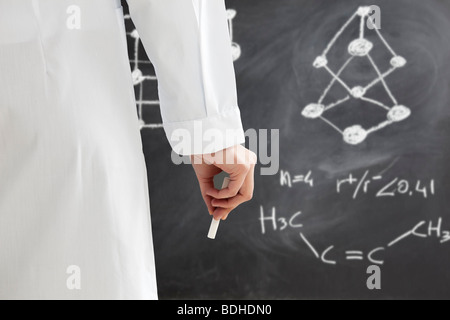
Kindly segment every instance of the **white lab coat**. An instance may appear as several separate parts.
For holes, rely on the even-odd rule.
[[[0,299],[157,299],[157,290],[151,228],[147,178],[126,43],[122,9],[116,0],[0,0]],[[148,54],[154,64],[159,82],[159,95],[164,128],[173,147],[180,139],[173,132],[179,130],[194,131],[194,123],[201,123],[203,129],[214,128],[227,134],[235,133],[234,144],[245,142],[238,108],[230,42],[223,0],[128,0],[131,15]],[[205,145],[211,146],[211,141],[203,141],[187,153],[201,153]],[[229,145],[219,142],[212,147],[217,150]]]

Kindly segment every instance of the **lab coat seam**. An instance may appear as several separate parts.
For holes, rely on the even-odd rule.
[[[33,5],[35,21],[37,26],[38,38],[39,43],[43,59],[43,63],[45,72],[47,75],[48,71],[47,64],[47,60],[46,56],[45,49],[42,37],[42,30],[40,24],[40,22],[37,16],[38,15],[40,15],[38,4],[34,1],[33,0]]]
[[[204,105],[205,114],[208,116],[210,112],[209,103],[209,91],[206,79],[208,78],[206,73],[205,66],[204,56],[202,26],[203,28],[202,19],[203,12],[202,3],[204,2],[199,2],[198,15],[197,19],[198,23],[197,35],[198,37],[198,42],[199,62],[200,68],[201,86],[203,95]],[[197,11],[195,9],[194,2],[191,2],[194,11],[194,15]]]
[[[200,27],[200,26],[199,9],[200,5],[199,1],[201,0],[191,0],[194,7],[194,11],[196,16],[198,26]]]

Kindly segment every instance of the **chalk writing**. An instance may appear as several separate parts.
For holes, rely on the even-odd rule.
[[[392,55],[390,62],[390,68],[382,73],[370,54],[374,46],[372,42],[365,38],[365,28],[367,24],[371,26],[376,25],[369,15],[371,11],[371,7],[360,7],[341,28],[332,39],[320,56],[316,57],[313,63],[313,67],[318,69],[322,68],[326,70],[332,77],[331,81],[322,94],[317,103],[310,103],[302,110],[302,114],[305,118],[312,119],[320,119],[341,134],[345,143],[352,145],[356,145],[365,141],[368,135],[390,125],[407,119],[411,115],[411,110],[406,106],[399,104],[386,82],[385,78],[395,70],[405,66],[407,62],[405,58],[396,54],[381,33],[378,28],[368,28],[376,31],[376,34]],[[345,103],[352,98],[370,103],[379,107],[387,112],[386,119],[380,123],[367,129],[363,128],[361,124],[355,124],[343,129],[340,128],[323,115],[329,110]],[[348,46],[347,51],[350,56],[338,71],[334,72],[328,65],[327,55],[329,51],[347,28],[359,15],[360,21],[359,25],[360,27],[359,38],[353,40]],[[366,86],[359,86],[350,87],[340,76],[350,63],[357,59],[366,57],[378,76]],[[389,106],[377,100],[366,97],[368,90],[380,82],[392,102],[392,106]],[[328,93],[335,83],[339,83],[348,93],[346,96],[325,106],[323,102]]]

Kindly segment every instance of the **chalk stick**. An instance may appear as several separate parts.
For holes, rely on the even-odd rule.
[[[213,216],[212,221],[209,230],[208,234],[208,238],[211,239],[215,239],[217,231],[219,226],[220,220],[215,220]],[[229,177],[225,177],[223,181],[222,188],[222,189],[227,188],[229,183],[230,179]]]

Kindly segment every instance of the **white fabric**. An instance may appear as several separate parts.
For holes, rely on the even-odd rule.
[[[128,0],[130,12],[150,59],[154,63],[159,85],[159,97],[161,101],[163,122],[167,137],[174,150],[181,154],[197,154],[214,152],[236,144],[245,142],[237,99],[235,77],[232,59],[230,39],[224,0]],[[210,130],[218,132],[212,140],[197,131],[200,127],[203,134]],[[186,148],[178,142],[191,138],[191,144]],[[164,30],[164,32],[155,32],[155,30]],[[183,137],[179,137],[180,131]]]
[[[147,178],[127,51],[122,9],[117,7],[116,0],[0,0],[0,299],[157,299],[157,290],[151,228]],[[128,0],[132,17],[157,73],[164,126],[169,139],[176,129],[192,130],[194,121],[202,122],[203,128],[233,129],[238,143],[244,142],[237,101],[230,46],[223,0]],[[191,152],[202,152],[204,145],[202,141],[199,147]],[[219,143],[213,147],[218,150],[228,145]]]

